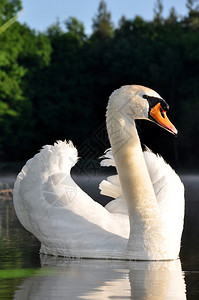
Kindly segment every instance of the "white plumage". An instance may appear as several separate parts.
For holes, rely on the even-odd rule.
[[[151,182],[147,183],[147,179],[143,178],[143,186],[152,185],[156,197],[157,207],[153,208],[153,199],[145,195],[145,187],[140,186],[139,190],[143,198],[143,204],[139,204],[139,198],[134,200],[131,196],[136,191],[130,187],[124,190],[124,185],[121,186],[121,179],[126,176],[132,180],[132,188],[135,183],[131,177],[133,172],[129,173],[126,167],[122,171],[122,166],[117,162],[120,177],[116,175],[110,176],[100,184],[101,193],[114,198],[105,208],[90,197],[75,183],[70,174],[70,170],[76,163],[78,159],[77,149],[73,146],[72,142],[59,141],[52,146],[45,146],[41,151],[28,161],[18,176],[14,188],[14,206],[18,217],[23,226],[34,235],[41,243],[41,253],[71,257],[94,258],[159,260],[160,259],[174,259],[178,257],[183,226],[184,208],[184,188],[179,178],[169,165],[160,157],[148,150],[143,153]],[[123,155],[121,148],[114,157],[110,148],[106,151],[101,162],[101,166],[115,166],[115,159]],[[135,188],[139,187],[139,170],[134,170],[138,173]],[[128,159],[127,163],[133,159],[133,151]],[[136,215],[131,212],[131,207],[135,207]],[[143,154],[139,153],[137,160],[142,159]],[[114,141],[111,141],[112,148],[115,149]],[[120,162],[125,163],[126,157]],[[119,126],[123,124],[124,117]],[[151,90],[145,89],[153,94]],[[129,92],[132,94],[132,87]],[[126,91],[122,90],[122,95]],[[109,136],[110,130],[108,125]],[[128,166],[132,167],[132,163]]]
[[[164,160],[161,156],[155,155],[152,151],[147,148],[143,153],[144,157],[150,177],[156,196],[159,207],[163,218],[165,223],[170,227],[170,230],[176,230],[176,236],[180,236],[183,225],[184,207],[184,187],[179,177],[171,167]],[[128,215],[128,210],[122,192],[120,181],[118,175],[112,175],[103,180],[99,186],[101,195],[102,194],[116,199],[111,201],[105,206],[108,211],[115,213],[115,212]],[[101,166],[107,167],[111,166],[115,166],[115,164],[111,149],[108,149],[102,157]]]
[[[117,248],[112,250],[118,252],[118,246],[120,249],[128,242],[129,228],[129,221],[127,216],[119,216],[110,214],[105,208],[93,200],[75,183],[70,175],[71,166],[77,161],[77,151],[71,142],[59,142],[51,146],[45,146],[40,153],[36,155],[29,161],[19,174],[15,183],[14,190],[14,204],[17,215],[23,226],[37,237],[41,242],[41,252],[49,254],[60,255],[74,257],[106,257],[113,246]]]

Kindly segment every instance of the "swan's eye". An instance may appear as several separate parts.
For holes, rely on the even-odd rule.
[[[149,102],[151,101],[151,99],[154,99],[155,97],[152,97],[145,94],[141,97],[147,100]],[[153,101],[153,100],[152,100]]]

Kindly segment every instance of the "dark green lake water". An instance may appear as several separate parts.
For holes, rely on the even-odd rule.
[[[199,299],[199,176],[181,176],[186,188],[186,210],[185,223],[182,241],[182,246],[179,261],[171,262],[130,262],[98,260],[71,260],[63,258],[57,258],[46,256],[39,256],[39,252],[40,244],[32,235],[23,229],[16,217],[13,206],[12,201],[8,199],[0,200],[0,299],[18,299],[22,300],[33,299],[71,299],[135,299],[137,300],[148,299],[152,300],[161,299]],[[79,184],[95,199],[106,204],[107,199],[99,195],[97,190],[97,186],[101,178],[96,178],[94,182],[86,177],[79,180]]]

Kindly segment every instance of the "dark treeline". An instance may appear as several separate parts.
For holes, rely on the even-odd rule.
[[[131,84],[141,84],[155,89],[170,105],[171,110],[169,114],[170,118],[179,130],[179,137],[176,139],[169,134],[151,123],[139,122],[138,125],[142,142],[151,147],[154,152],[158,152],[176,167],[187,169],[193,168],[198,169],[199,165],[198,149],[199,143],[199,120],[198,116],[199,108],[199,6],[196,0],[187,0],[187,16],[179,17],[176,11],[172,7],[168,18],[162,18],[163,3],[158,0],[154,8],[154,17],[152,21],[146,21],[138,16],[131,20],[122,17],[116,29],[113,24],[105,2],[101,1],[97,12],[93,19],[93,33],[87,37],[83,24],[74,17],[67,19],[63,30],[58,21],[42,33],[33,31],[27,26],[16,22],[0,35],[0,160],[23,160],[29,158],[41,148],[43,144],[51,143],[59,139],[70,139],[81,148],[95,132],[99,136],[104,134],[105,112],[108,98],[112,91],[122,85]],[[2,0],[0,6],[0,26],[22,9],[20,0]]]

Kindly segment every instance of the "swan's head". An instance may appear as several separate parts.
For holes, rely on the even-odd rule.
[[[129,86],[124,86],[117,90],[113,92],[111,96],[109,101],[108,110],[110,109],[114,111],[114,114],[117,113],[121,114],[129,119],[146,119],[156,123],[163,128],[177,136],[177,130],[167,117],[166,113],[169,109],[169,105],[166,102],[158,93],[153,90],[143,86],[135,85],[127,85]]]

